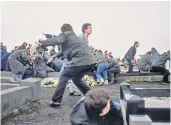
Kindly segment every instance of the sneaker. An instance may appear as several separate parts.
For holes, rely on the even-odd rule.
[[[74,94],[72,95],[77,96],[81,96],[81,93],[79,92],[74,92]]]
[[[74,95],[74,92],[69,92],[70,97],[71,96]]]
[[[50,101],[49,104],[50,107],[56,108],[60,107],[60,103],[58,102]]]
[[[99,86],[103,86],[104,82],[103,77],[100,81]]]
[[[106,81],[105,79],[104,84],[107,85],[109,84],[107,79]]]
[[[18,78],[15,80],[19,83],[23,80]]]
[[[18,81],[12,78],[9,78],[9,82],[14,83],[18,83]]]
[[[161,85],[170,85],[168,83],[162,82]]]

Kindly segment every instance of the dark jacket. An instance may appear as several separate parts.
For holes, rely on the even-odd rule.
[[[120,66],[115,58],[112,58],[108,61],[109,65],[108,69],[113,68],[120,68]]]
[[[136,53],[136,47],[134,46],[132,46],[127,52],[125,56],[126,60],[127,59],[133,60]]]
[[[95,57],[97,61],[97,64],[99,64],[103,62],[107,62],[106,57],[102,52],[97,52],[97,55],[96,53]]]
[[[150,55],[148,54],[146,54],[142,56],[138,63],[138,69],[140,70],[147,71],[151,68],[152,60]]]
[[[25,49],[20,49],[22,50],[18,50],[12,53],[8,58],[8,60],[10,67],[12,73],[19,74],[17,73],[24,75],[25,70],[29,67],[28,66],[24,66],[24,63],[30,60],[29,56],[28,55],[28,51]]]
[[[87,65],[91,65],[96,63],[96,60],[90,48],[84,43],[79,40],[81,39],[77,37],[73,31],[67,31],[65,32],[60,34],[59,36],[42,41],[42,46],[48,46],[61,45],[63,55],[67,55],[66,56],[69,62],[67,66],[65,67],[71,67]]]
[[[152,63],[153,61],[154,63],[155,59],[156,61],[159,56],[160,54],[156,51],[158,50],[152,50],[151,52],[152,58]]]
[[[47,73],[49,72],[53,72],[55,71],[51,68],[47,66],[47,62],[48,58],[39,54],[34,56],[36,57],[36,58],[33,64],[34,74],[34,76],[43,78],[47,77]]]
[[[168,59],[169,61],[170,59],[170,54],[169,54],[165,52],[165,53],[162,54],[158,56],[158,57],[153,63],[152,61],[152,66],[165,67],[165,65]]]
[[[92,113],[88,112],[87,111],[84,104],[84,98],[82,98],[78,103],[73,110],[70,115],[70,119],[71,125],[123,125],[123,121],[121,112],[121,108],[116,106],[115,103],[112,101],[110,101],[110,111],[105,116],[101,117],[100,118],[99,114]]]
[[[0,48],[1,58],[8,52],[4,49],[4,48]]]

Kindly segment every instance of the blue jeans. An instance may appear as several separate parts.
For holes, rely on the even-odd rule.
[[[96,74],[97,80],[101,80],[102,79],[102,75],[103,73],[104,80],[108,80],[107,71],[105,70],[107,70],[109,66],[108,62],[102,62],[104,63],[100,63],[97,68]]]
[[[22,79],[23,76],[20,74],[13,74],[12,77],[14,79]]]
[[[67,58],[64,58],[62,67],[61,68],[60,73],[62,73],[68,62]]]
[[[121,108],[120,103],[112,101],[114,102],[112,103],[116,106],[117,110],[121,110]]]

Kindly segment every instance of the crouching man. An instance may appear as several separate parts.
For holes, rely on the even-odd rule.
[[[76,106],[71,113],[70,117],[70,121],[72,125],[123,125],[123,121],[122,117],[120,104],[111,100],[107,91],[108,90],[102,89],[98,89],[96,90],[90,90],[86,95],[84,99],[84,97],[78,102]]]

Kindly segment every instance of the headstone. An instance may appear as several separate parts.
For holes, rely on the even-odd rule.
[[[149,115],[130,115],[129,118],[129,125],[152,125],[152,120],[147,116]]]
[[[33,100],[34,101],[38,100],[40,97],[40,80],[39,80],[35,78],[27,78],[29,79],[22,80],[20,83],[21,86],[30,86],[32,88],[32,92]]]

